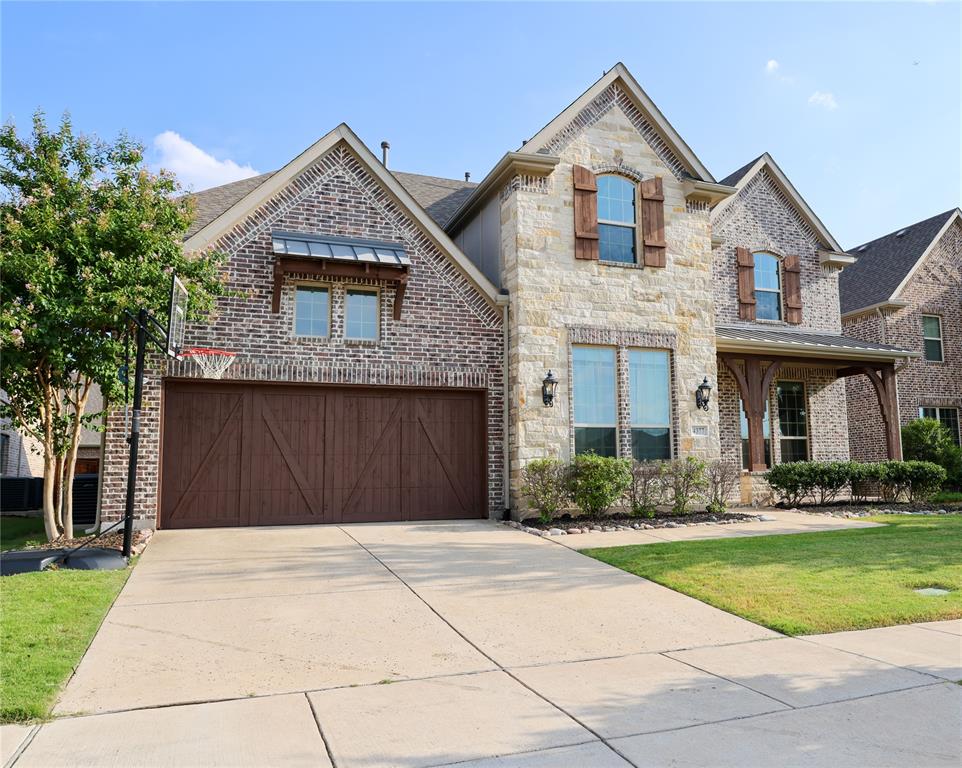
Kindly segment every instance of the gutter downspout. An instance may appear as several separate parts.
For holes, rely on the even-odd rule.
[[[502,293],[497,296],[497,303],[502,309],[503,337],[503,447],[503,510],[502,519],[506,520],[510,519],[510,454],[509,431],[510,426],[509,411],[510,392],[509,387],[509,345],[510,341],[509,322],[509,309],[510,299],[507,294]]]

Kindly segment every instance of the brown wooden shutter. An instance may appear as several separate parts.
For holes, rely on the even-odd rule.
[[[749,249],[742,247],[736,247],[736,258],[738,283],[739,318],[743,320],[756,320],[756,304],[754,286],[754,256]]]
[[[574,185],[575,247],[575,255],[576,259],[593,260],[599,260],[599,243],[597,205],[597,186],[595,174],[583,166],[574,165],[573,169]]]
[[[800,324],[802,320],[802,307],[800,277],[800,258],[796,255],[788,255],[783,259],[785,319],[787,323]]]
[[[664,219],[664,199],[662,179],[658,177],[642,181],[641,186],[642,208],[642,223],[644,262],[645,266],[664,268],[666,264],[666,249]]]

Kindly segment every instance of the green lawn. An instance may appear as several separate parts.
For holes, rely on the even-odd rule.
[[[813,533],[667,543],[586,550],[585,554],[694,597],[729,612],[790,635],[829,632],[962,617],[962,514],[932,517],[892,516],[869,518],[888,525],[884,527]],[[946,596],[929,597],[916,594],[913,588],[937,585],[955,590]]]
[[[0,583],[0,722],[14,722],[46,718],[57,695],[86,650],[109,608],[128,577],[129,569],[114,571],[57,570],[3,577]]]

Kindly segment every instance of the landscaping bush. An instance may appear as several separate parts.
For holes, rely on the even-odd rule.
[[[882,466],[878,463],[849,462],[849,468],[851,495],[851,504],[858,504],[864,503],[873,490],[879,490],[882,482]]]
[[[904,459],[909,460],[917,460],[935,463],[944,468],[947,475],[946,482],[955,487],[962,487],[962,449],[955,444],[948,428],[936,419],[923,418],[912,421],[901,429]]]
[[[548,524],[568,500],[567,476],[568,470],[561,461],[551,458],[530,460],[522,472],[521,493],[528,501],[531,508],[537,512],[541,523]]]
[[[815,486],[815,478],[812,466],[813,462],[793,462],[773,465],[764,476],[770,487],[785,503],[791,506],[798,506],[807,497],[811,494]]]
[[[670,501],[672,508],[672,513],[676,515],[684,515],[690,513],[694,501],[701,493],[707,484],[706,475],[706,462],[693,457],[666,462],[664,470],[667,490],[670,494]]]
[[[910,501],[925,501],[935,496],[941,488],[946,478],[946,473],[944,468],[932,462],[920,461],[888,461],[882,463],[882,486],[884,490],[883,496],[888,500],[897,500],[906,495]]]
[[[586,453],[577,455],[572,463],[568,485],[570,498],[585,516],[592,517],[600,516],[625,494],[632,481],[632,467],[629,459],[602,457],[592,453]]]
[[[823,505],[831,503],[842,489],[850,484],[852,476],[852,462],[834,461],[836,462],[808,462],[813,491],[818,504]]]
[[[646,461],[644,462],[634,462],[632,469],[632,478],[627,493],[631,514],[650,518],[654,516],[658,505],[664,503],[665,495],[665,482],[664,467],[661,461]]]
[[[739,483],[741,473],[741,469],[737,464],[721,460],[717,460],[708,463],[705,471],[707,511],[713,514],[723,514],[727,507],[727,501]]]

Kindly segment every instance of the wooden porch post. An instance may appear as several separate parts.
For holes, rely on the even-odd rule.
[[[781,361],[771,361],[763,372],[759,358],[751,357],[740,358],[744,368],[740,368],[736,363],[738,358],[728,355],[720,355],[722,360],[732,373],[738,385],[748,426],[749,454],[749,461],[751,472],[765,471],[768,467],[765,461],[764,442],[764,425],[765,409],[772,380],[781,366]]]

